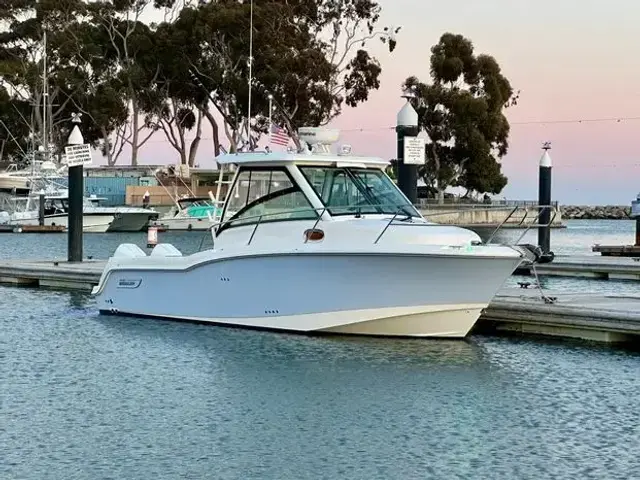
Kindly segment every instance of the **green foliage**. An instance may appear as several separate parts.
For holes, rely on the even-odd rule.
[[[263,0],[253,2],[253,51],[251,101],[251,128],[247,129],[249,105],[249,2],[238,0],[197,1],[153,0],[3,0],[0,10],[0,114],[17,141],[7,142],[6,129],[0,126],[0,145],[4,156],[13,155],[31,143],[33,148],[46,143],[55,155],[62,152],[70,127],[71,113],[81,112],[85,140],[101,150],[111,164],[115,163],[125,144],[132,148],[132,163],[136,164],[138,151],[155,132],[163,131],[184,162],[192,162],[198,145],[203,117],[214,129],[214,149],[217,154],[221,145],[216,117],[222,116],[224,131],[232,150],[247,142],[246,131],[250,130],[249,145],[254,146],[267,129],[269,94],[274,104],[273,120],[286,128],[293,137],[301,125],[322,125],[339,115],[344,105],[354,107],[367,100],[370,91],[380,87],[381,64],[367,51],[367,42],[377,38],[394,50],[398,29],[376,29],[381,9],[375,0]],[[43,36],[47,32],[47,82],[49,86],[49,103],[45,114],[43,88]],[[165,21],[158,25],[143,23],[141,13],[155,8],[166,12]],[[186,141],[186,133],[196,134],[192,143]]]
[[[517,103],[518,95],[514,91],[494,58],[485,54],[476,55],[471,41],[460,35],[445,33],[437,44],[432,47],[430,63],[431,82],[423,83],[415,77],[408,77],[402,86],[419,116],[419,125],[428,135],[430,140],[426,150],[426,163],[421,173],[427,184],[436,186],[442,193],[447,186],[461,186],[469,191],[499,193],[507,183],[507,179],[501,172],[500,160],[508,151],[509,124],[504,114],[504,109]]]

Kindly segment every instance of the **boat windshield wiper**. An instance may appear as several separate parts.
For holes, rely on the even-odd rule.
[[[402,218],[398,218],[399,221],[405,221],[410,220],[413,216],[413,214],[407,205],[398,205],[398,209],[396,213],[397,217],[403,214]]]

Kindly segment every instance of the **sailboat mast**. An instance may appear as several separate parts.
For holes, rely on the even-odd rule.
[[[247,139],[250,151],[252,149],[251,142],[250,125],[251,127],[251,111],[252,89],[252,83],[253,43],[253,0],[250,0],[250,42],[249,49],[248,72],[249,77],[248,82],[248,107],[247,130]]]
[[[49,91],[47,71],[47,34],[45,29],[43,32],[43,44],[44,48],[43,59],[43,102],[42,113],[43,119],[42,123],[43,127],[42,138],[42,145],[44,149],[45,161],[48,161],[49,151],[48,124],[48,109]]]

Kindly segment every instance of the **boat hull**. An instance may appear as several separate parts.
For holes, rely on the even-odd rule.
[[[504,281],[517,266],[520,260],[513,257],[466,257],[458,255],[349,254],[297,253],[219,259],[178,271],[155,269],[117,268],[106,274],[96,294],[99,308],[102,313],[139,315],[177,320],[204,322],[232,326],[311,333],[331,333],[364,335],[461,338],[466,336]]]
[[[111,223],[114,219],[114,215],[105,214],[95,215],[91,215],[83,214],[83,232],[92,233],[103,233],[107,231]],[[44,224],[48,226],[53,225],[60,225],[68,228],[68,214],[55,214],[57,215],[45,216]],[[38,217],[29,216],[29,218],[20,218],[19,216],[15,216],[13,222],[19,225],[38,225]]]
[[[110,224],[107,231],[110,232],[141,232],[147,228],[152,218],[157,217],[157,214],[151,214],[144,212],[127,212],[123,213],[115,212],[114,219]]]
[[[212,225],[211,220],[207,217],[171,217],[169,218],[161,218],[155,221],[150,222],[150,225],[162,228],[166,230],[185,231],[204,231],[210,229]]]
[[[0,174],[0,190],[4,190],[9,191],[14,190],[21,191],[28,191],[30,187],[30,183],[28,178],[23,177],[19,176],[15,176],[4,174]]]

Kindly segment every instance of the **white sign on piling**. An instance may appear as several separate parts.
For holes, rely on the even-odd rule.
[[[81,144],[79,145],[70,145],[65,148],[65,152],[66,162],[68,167],[72,167],[88,165],[92,164],[92,160],[91,149],[90,145],[86,144]]]
[[[423,165],[425,162],[425,143],[424,138],[405,136],[404,139],[404,164],[410,164]]]

